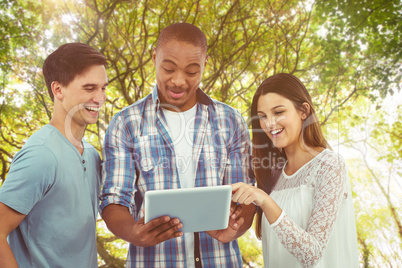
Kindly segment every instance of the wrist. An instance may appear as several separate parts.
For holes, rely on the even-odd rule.
[[[282,210],[272,198],[268,195],[266,199],[265,199],[263,203],[260,207],[265,215],[265,216],[270,224],[274,223],[279,217],[281,215],[282,211]]]

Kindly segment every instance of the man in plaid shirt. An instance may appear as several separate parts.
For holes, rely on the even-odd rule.
[[[187,23],[178,23],[169,26],[162,30],[159,36],[157,46],[153,52],[153,61],[156,71],[157,84],[151,94],[117,113],[112,120],[106,134],[104,148],[104,164],[105,180],[101,197],[102,216],[108,227],[114,234],[130,243],[126,267],[243,267],[237,239],[251,226],[256,206],[237,206],[233,202],[228,229],[184,234],[178,230],[183,226],[178,219],[164,216],[144,224],[143,198],[146,191],[153,190],[213,186],[242,182],[250,184],[254,183],[250,162],[250,139],[246,123],[239,112],[225,104],[209,98],[199,87],[202,75],[208,59],[206,38],[203,32],[195,26]]]

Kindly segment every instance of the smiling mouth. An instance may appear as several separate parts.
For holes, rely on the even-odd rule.
[[[278,129],[271,131],[272,136],[273,135],[277,135],[281,133],[284,129],[285,128],[280,128],[282,129]]]
[[[98,113],[100,109],[100,107],[85,107],[86,110],[90,112],[94,112]]]

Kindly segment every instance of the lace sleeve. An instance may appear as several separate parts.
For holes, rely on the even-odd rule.
[[[305,267],[310,267],[316,264],[320,259],[329,239],[341,204],[344,196],[344,188],[346,181],[346,164],[338,158],[334,157],[320,161],[320,166],[317,173],[318,179],[315,186],[314,205],[306,230],[302,229],[284,213],[284,214],[272,227],[286,249]]]

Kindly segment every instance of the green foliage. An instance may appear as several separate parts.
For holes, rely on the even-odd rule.
[[[209,95],[238,109],[247,119],[253,95],[259,84],[270,75],[281,72],[293,73],[305,83],[310,92],[325,133],[333,147],[337,143],[375,158],[380,166],[360,160],[350,161],[354,172],[350,174],[353,186],[362,263],[375,266],[385,263],[397,263],[402,238],[395,234],[399,232],[397,214],[401,215],[401,207],[395,200],[395,193],[389,189],[401,175],[401,156],[402,118],[400,105],[391,121],[384,108],[383,97],[399,93],[401,84],[401,1],[356,1],[334,0],[316,2],[289,0],[285,1],[251,0],[210,1],[204,0],[182,1],[141,0],[137,1],[105,0],[76,1],[71,0],[57,1],[2,0],[0,6],[0,185],[5,179],[12,158],[28,137],[49,121],[52,111],[52,105],[42,78],[41,69],[44,58],[64,42],[84,42],[100,50],[107,57],[109,84],[107,91],[107,102],[97,124],[87,127],[86,138],[101,152],[104,133],[113,115],[124,107],[146,96],[156,84],[151,54],[160,30],[171,23],[188,22],[199,26],[207,35],[209,60],[204,74],[202,87]],[[98,248],[100,264],[106,267],[122,267],[127,249],[126,243],[113,237],[100,221],[98,225]],[[245,265],[262,267],[261,243],[249,232],[239,240]],[[384,253],[380,247],[384,244],[399,248]],[[367,202],[373,196],[381,196],[372,202]],[[386,239],[377,238],[378,232]],[[372,188],[380,189],[373,193]]]
[[[242,236],[238,239],[239,247],[241,248],[242,254],[243,263],[243,267],[262,267],[264,266],[262,249],[259,240],[257,240],[256,236],[253,229],[250,229]]]
[[[0,74],[9,72],[13,69],[14,61],[19,59],[25,52],[24,48],[34,45],[35,37],[37,37],[36,25],[38,24],[38,16],[41,14],[37,4],[32,1],[22,1],[4,0],[0,2],[0,33],[2,33],[0,36]]]
[[[385,97],[388,93],[393,94],[395,90],[400,90],[401,72],[401,63],[402,55],[401,50],[402,42],[401,38],[402,26],[401,19],[402,11],[402,3],[398,0],[376,0],[370,1],[354,0],[350,1],[336,0],[323,1],[317,1],[317,17],[322,24],[321,29],[327,31],[327,35],[322,39],[330,45],[326,48],[331,52],[329,57],[336,57],[339,61],[338,68],[344,64],[348,65],[350,56],[361,58],[356,67],[361,74],[370,79],[373,87],[376,87],[381,96]],[[374,100],[378,97],[371,92],[366,93]],[[346,57],[340,54],[346,51]]]

